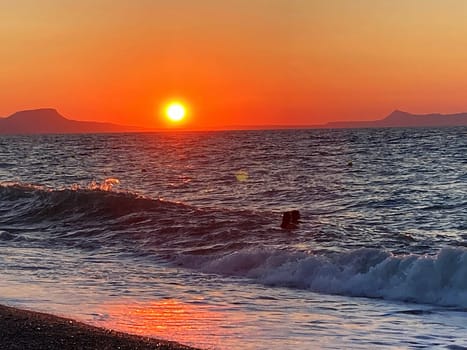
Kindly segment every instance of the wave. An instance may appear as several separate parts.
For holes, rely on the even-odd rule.
[[[233,211],[222,208],[199,208],[178,202],[150,198],[133,192],[116,190],[111,187],[118,183],[116,179],[108,179],[101,183],[93,183],[83,187],[75,185],[68,188],[55,189],[33,184],[15,183],[0,183],[0,231],[15,232],[16,239],[20,239],[21,234],[31,237],[30,231],[34,231],[34,239],[47,240],[55,245],[72,241],[74,245],[84,244],[88,248],[98,249],[104,245],[124,245],[131,241],[131,247],[141,250],[140,254],[146,254],[148,250],[153,251],[172,249],[171,256],[176,250],[203,253],[236,249],[244,244],[237,244],[248,234],[251,227],[256,227],[259,233],[270,221],[251,211]],[[4,234],[0,240],[11,240],[11,234]]]
[[[180,257],[179,264],[196,268],[204,272],[249,278],[264,285],[304,289],[321,293],[374,298],[430,304],[445,306],[467,307],[467,250],[462,248],[443,248],[437,255],[431,256],[413,254],[397,256],[380,249],[359,249],[348,252],[321,254],[264,249],[246,249],[212,259],[205,257],[200,258],[191,256]]]
[[[299,234],[286,233],[276,227],[276,223],[269,214],[246,211],[234,211],[223,208],[198,208],[180,203],[145,197],[136,193],[113,190],[112,186],[116,181],[104,182],[100,184],[94,183],[89,186],[54,189],[31,184],[11,183],[0,183],[0,240],[5,244],[38,240],[41,244],[86,249],[99,249],[113,246],[115,254],[131,252],[140,257],[147,257],[185,268],[207,273],[248,278],[254,282],[272,286],[297,288],[323,293],[406,301],[421,303],[467,307],[467,248],[444,248],[435,255],[420,255],[416,254],[396,255],[382,249],[364,248],[348,251],[343,248],[336,253],[324,250],[306,251],[292,250],[293,243],[302,243]],[[306,239],[307,244],[318,246],[317,237],[311,233]],[[339,246],[338,242],[334,242],[333,247]]]
[[[106,179],[101,185],[94,182],[83,188],[75,185],[68,188],[54,189],[39,185],[19,183],[0,183],[0,196],[1,202],[0,207],[4,214],[9,209],[14,216],[15,221],[24,220],[30,221],[57,220],[65,218],[77,220],[81,218],[94,219],[102,219],[112,217],[119,217],[135,211],[159,209],[162,201],[149,199],[131,192],[116,192],[111,190],[113,184],[117,183],[117,179]],[[176,205],[173,203],[164,203],[165,206]]]

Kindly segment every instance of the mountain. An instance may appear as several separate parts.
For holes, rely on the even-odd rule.
[[[68,119],[62,116],[56,109],[47,108],[42,109],[26,110],[17,112],[5,118],[0,118],[0,134],[40,134],[53,133],[57,134],[66,133],[100,133],[125,132],[146,131],[142,128],[106,123],[96,122],[80,121]]]
[[[385,118],[380,120],[370,121],[331,122],[324,125],[327,128],[365,128],[388,127],[432,127],[463,126],[467,126],[467,113],[447,114],[441,114],[437,113],[431,114],[413,114],[406,112],[395,110]]]

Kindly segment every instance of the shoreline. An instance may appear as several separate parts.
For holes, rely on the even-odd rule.
[[[117,349],[124,350],[147,350],[151,349],[166,350],[194,350],[195,348],[183,345],[175,342],[134,335],[93,326],[70,319],[39,312],[31,311],[3,305],[0,304],[0,344],[2,349],[15,350],[39,350],[43,349],[52,350],[61,350],[65,349],[76,350],[80,349],[84,350],[88,349],[111,350]]]

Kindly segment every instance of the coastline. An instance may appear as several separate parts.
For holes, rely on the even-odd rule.
[[[109,349],[132,350],[136,349],[141,350],[157,349],[162,350],[191,350],[196,349],[178,343],[133,335],[93,326],[73,320],[48,314],[0,305],[0,344],[2,349],[15,350],[43,349],[54,350],[60,350],[64,349],[77,350],[95,349],[104,350]]]

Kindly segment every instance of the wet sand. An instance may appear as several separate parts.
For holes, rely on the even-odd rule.
[[[0,305],[0,349],[37,350],[61,350],[65,349],[78,350],[94,349],[99,350],[135,350],[159,349],[170,350],[188,350],[193,348],[176,343],[132,335],[96,327],[72,320],[47,314],[29,311]]]

